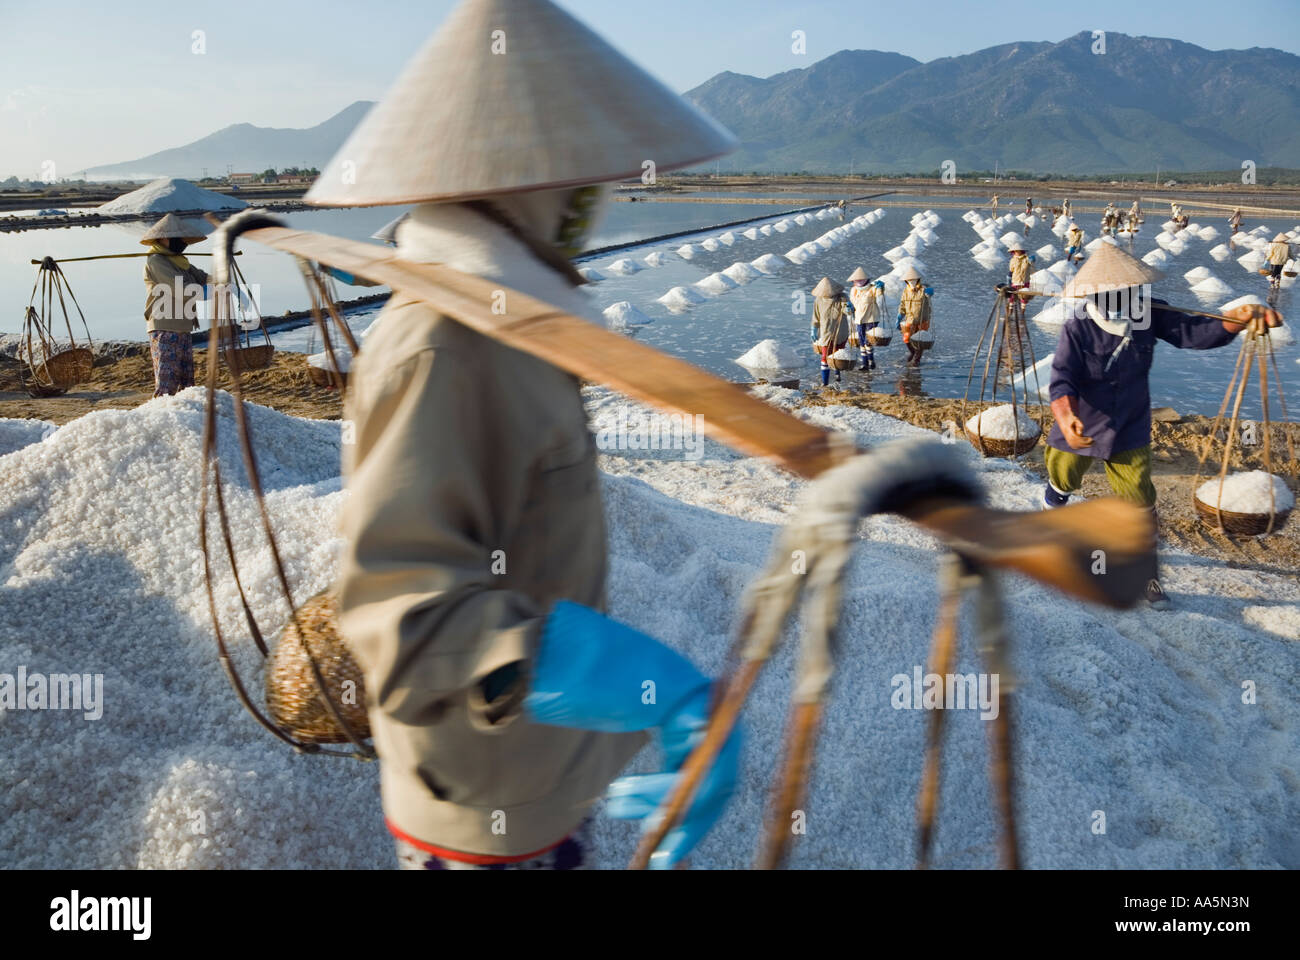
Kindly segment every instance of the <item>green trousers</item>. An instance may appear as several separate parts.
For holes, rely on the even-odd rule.
[[[1153,507],[1156,502],[1156,491],[1151,479],[1151,449],[1149,445],[1114,454],[1104,462],[1108,482],[1115,495],[1127,501],[1143,507]],[[1060,450],[1049,446],[1044,453],[1050,483],[1061,493],[1071,493],[1079,489],[1086,474],[1097,458]]]

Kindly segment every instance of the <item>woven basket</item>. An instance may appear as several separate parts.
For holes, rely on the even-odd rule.
[[[874,347],[881,347],[886,346],[892,341],[892,334],[878,334],[869,330],[867,333],[867,339],[869,344]]]
[[[856,359],[847,359],[831,357],[826,360],[830,368],[837,370],[844,371],[856,369],[860,361]]]
[[[1297,271],[1288,270],[1284,270],[1282,275],[1291,278],[1295,278],[1297,275]]]
[[[997,439],[979,436],[968,428],[963,429],[971,445],[985,457],[1010,457],[1024,455],[1035,448],[1041,437],[1041,428],[1031,437],[1023,437],[1016,440]]]
[[[42,398],[62,395],[71,388],[90,379],[93,369],[93,354],[89,348],[71,348],[55,354],[36,366],[31,377],[26,380],[24,385],[28,393],[35,398]]]
[[[307,368],[309,377],[314,385],[324,388],[333,388],[335,385],[335,379],[330,370],[309,365]],[[342,385],[346,387],[348,380],[348,371],[341,371],[337,374],[341,379]]]
[[[225,349],[225,359],[229,365],[232,361],[232,357],[237,360],[240,371],[265,369],[271,365],[274,354],[274,346],[270,344],[263,344],[254,346]]]
[[[303,651],[295,624],[291,620],[277,641],[265,671],[267,709],[272,720],[297,739],[314,743],[343,743],[349,740],[322,703],[308,658]],[[314,596],[298,608],[298,619],[305,631],[307,644],[321,671],[332,701],[355,732],[362,738],[370,737],[362,672],[339,635],[337,597],[327,592]]]
[[[1205,503],[1193,495],[1195,509],[1204,523],[1216,530],[1221,528],[1228,533],[1243,536],[1257,536],[1272,532],[1277,533],[1284,525],[1292,511],[1281,511],[1271,516],[1267,514],[1243,513],[1217,509],[1213,506]],[[1270,532],[1270,518],[1272,522],[1272,529]]]
[[[917,352],[923,352],[932,348],[935,342],[931,340],[919,340],[913,339],[909,341],[911,345]]]

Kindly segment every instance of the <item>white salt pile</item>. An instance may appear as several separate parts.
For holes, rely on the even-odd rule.
[[[1294,497],[1282,477],[1256,470],[1247,472],[1236,472],[1224,477],[1221,490],[1218,476],[1205,482],[1196,490],[1196,498],[1206,505],[1231,512],[1247,514],[1260,514],[1281,513],[1294,508]]]
[[[1199,238],[1208,242],[1217,239],[1220,235],[1219,231],[1212,226],[1203,226],[1198,232]]]
[[[759,228],[749,228],[743,232],[743,236],[752,240],[756,240],[760,235]]]
[[[764,275],[763,272],[746,262],[738,261],[724,269],[722,273],[737,283],[744,283]]]
[[[60,429],[50,441],[0,459],[0,670],[104,673],[104,717],[94,722],[66,710],[4,711],[0,724],[0,844],[10,868],[392,869],[396,858],[382,818],[376,766],[299,757],[264,733],[242,712],[216,662],[196,543],[202,421],[201,390],[132,410],[94,413]],[[1300,614],[1291,578],[1231,568],[1168,550],[1161,559],[1165,591],[1190,601],[1164,613],[1101,611],[1017,578],[1008,596],[1016,675],[1017,795],[1025,864],[1029,868],[1300,868],[1294,837],[1293,758],[1300,754],[1300,708],[1293,697],[1262,698],[1259,708],[1242,710],[1237,677],[1250,676],[1264,692],[1294,686],[1295,642],[1286,636]],[[890,708],[891,677],[924,666],[938,598],[935,540],[894,517],[868,519],[845,577],[838,681],[829,700],[805,807],[829,830],[810,830],[791,850],[794,869],[913,866],[916,775],[928,714]],[[764,460],[741,457],[708,441],[692,463],[679,450],[621,450],[600,455],[610,557],[609,614],[688,656],[704,671],[716,672],[737,629],[738,607],[803,485]],[[338,552],[340,423],[283,416],[248,404],[268,482],[271,517],[300,599],[332,583]],[[791,643],[769,663],[745,717],[744,767],[727,810],[690,859],[697,870],[747,867],[769,802],[769,775],[782,750],[793,670]],[[220,457],[254,611],[273,634],[286,619],[261,542],[260,519],[242,476],[230,403],[222,401]],[[995,865],[994,813],[986,789],[945,793],[935,851],[936,867],[987,868]],[[946,783],[987,783],[986,723],[973,712],[955,711],[946,731]],[[874,446],[923,431],[869,411],[828,406],[800,411],[811,423]],[[996,508],[1034,511],[1043,482],[1023,471],[979,463],[976,473]],[[591,866],[613,870],[627,863],[640,828],[596,813]],[[232,582],[223,568],[216,601],[252,689],[263,685]],[[629,425],[646,413],[607,391],[589,388],[583,395],[595,428],[626,410]],[[1114,841],[1099,844],[1064,797],[1103,797]],[[658,770],[662,754],[650,745],[627,772]],[[757,395],[789,406],[792,391],[759,386]],[[976,673],[978,660],[967,643],[956,669]],[[861,797],[879,798],[879,816],[864,816]]]
[[[811,218],[808,214],[799,214],[794,219],[796,224],[801,225],[805,225],[810,222]]]
[[[992,249],[987,249],[977,253],[974,257],[975,261],[987,269],[991,269],[1007,262],[1009,258],[1005,254],[998,250]]]
[[[700,250],[695,244],[687,243],[677,248],[675,251],[682,259],[689,260],[693,259]]]
[[[7,455],[32,444],[41,442],[54,433],[59,427],[52,422],[36,419],[20,419],[0,418],[0,456]]]
[[[1180,237],[1176,237],[1173,241],[1167,244],[1165,248],[1170,255],[1175,256],[1181,256],[1185,251],[1187,247],[1187,242]]]
[[[1191,283],[1194,283],[1215,276],[1206,266],[1198,266],[1184,273],[1184,278]]]
[[[893,262],[908,256],[908,251],[902,246],[896,246],[882,253],[882,257]]]
[[[753,346],[741,356],[736,358],[734,362],[750,370],[759,370],[778,371],[798,368],[802,361],[794,349],[774,339],[766,339]]]
[[[590,283],[600,282],[605,279],[603,274],[593,268],[584,267],[578,269],[578,273],[586,280]]]
[[[845,347],[830,355],[830,359],[834,359],[844,361],[855,361],[859,359],[859,354],[856,348],[852,349]]]
[[[346,373],[350,371],[352,356],[350,351],[345,344],[339,344],[334,347],[334,356],[332,360],[329,352],[325,351],[307,356],[306,361],[309,366],[319,369],[326,370],[336,369],[340,372]]]
[[[980,412],[966,421],[966,429],[979,436],[991,439],[1012,441],[1018,439],[1026,439],[1038,436],[1041,431],[1039,425],[1019,407],[1007,403]]]
[[[1017,395],[1030,399],[1035,399],[1042,402],[1050,402],[1051,367],[1054,359],[1054,353],[1050,353],[1036,362],[1034,366],[1013,378],[1012,385]]]
[[[623,275],[629,275],[640,271],[643,267],[632,259],[623,258],[606,265],[605,270],[611,273]]]
[[[97,212],[103,214],[137,214],[156,213],[160,215],[172,211],[209,210],[237,210],[246,208],[250,205],[243,200],[202,188],[187,180],[176,178],[160,178],[144,186],[98,206]]]
[[[760,234],[764,236],[770,236],[774,232],[771,225],[764,225],[758,229]]]
[[[1216,277],[1209,277],[1191,286],[1191,291],[1199,295],[1212,296],[1223,296],[1233,292],[1231,287],[1222,280]]]
[[[728,246],[733,245],[737,242],[737,237],[735,233],[729,231],[722,234],[717,238],[720,243]]]
[[[784,257],[791,262],[798,264],[802,264],[807,262],[813,257],[802,245],[785,252]]]
[[[696,288],[710,295],[717,295],[728,292],[737,288],[737,282],[720,272],[716,272],[694,284]]]
[[[772,274],[777,272],[786,266],[791,262],[789,259],[773,253],[767,253],[751,261],[751,265],[763,274]]]
[[[699,247],[706,251],[712,252],[721,248],[721,243],[716,239],[712,238],[708,238],[700,242]]]
[[[1046,268],[1048,272],[1053,274],[1063,280],[1075,273],[1075,269],[1068,260],[1061,260]]]
[[[1141,260],[1151,266],[1160,267],[1166,266],[1169,261],[1169,256],[1164,250],[1154,249],[1142,257]]]
[[[1227,244],[1219,244],[1209,250],[1209,254],[1217,261],[1223,262],[1232,256],[1232,252]]]
[[[773,229],[780,233],[788,232],[793,226],[792,221],[788,219],[784,219],[773,224]]]
[[[1249,271],[1255,271],[1261,268],[1265,264],[1266,260],[1265,255],[1257,250],[1252,250],[1251,252],[1237,259],[1237,261],[1243,268]]]
[[[1046,293],[1056,293],[1063,290],[1064,284],[1056,275],[1045,269],[1032,273],[1029,278],[1030,288],[1034,290]]]
[[[932,343],[934,338],[933,330],[928,329],[917,331],[911,334],[910,340],[914,342],[925,343]]]
[[[1251,294],[1238,297],[1222,304],[1218,309],[1219,314],[1226,313],[1241,306],[1250,305],[1256,305],[1267,306],[1266,302],[1258,296]]]
[[[658,302],[673,310],[680,310],[704,302],[705,297],[691,289],[684,286],[677,286],[658,298]]]
[[[609,327],[616,330],[624,327],[648,324],[654,322],[652,318],[641,311],[629,301],[624,300],[615,303],[604,309],[603,314]]]
[[[663,265],[668,259],[667,254],[657,251],[651,253],[644,258],[645,265],[649,267],[658,267]]]
[[[1035,255],[1040,263],[1046,264],[1055,259],[1061,254],[1058,248],[1049,243],[1039,248],[1035,251]]]

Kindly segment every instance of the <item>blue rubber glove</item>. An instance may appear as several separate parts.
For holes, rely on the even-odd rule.
[[[650,819],[678,778],[677,771],[703,737],[708,722],[712,682],[681,655],[648,636],[582,605],[560,600],[545,621],[531,686],[522,708],[536,723],[616,733],[658,729],[665,756],[663,773],[620,777],[607,789],[608,813],[615,818],[647,820],[644,830],[654,827]],[[735,788],[740,759],[741,733],[737,726],[699,787],[691,806],[679,825],[669,832],[650,860],[653,869],[671,869],[687,855],[720,817]]]
[[[900,331],[903,321],[903,314],[899,313],[896,318],[896,329]]]
[[[933,288],[928,286],[923,289],[923,293],[928,296],[933,295]]]
[[[1036,262],[1036,254],[1028,254],[1028,260],[1032,263]]]
[[[874,286],[879,290],[884,290],[885,284],[880,280],[876,280]]]

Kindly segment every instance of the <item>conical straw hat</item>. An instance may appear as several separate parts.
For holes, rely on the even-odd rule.
[[[626,58],[587,27],[548,0],[465,0],[409,63],[382,102],[370,110],[303,199],[317,205],[362,206],[480,198],[498,194],[592,184],[643,176],[651,162],[657,172],[681,168],[729,153],[737,142],[724,128]]]
[[[139,241],[144,245],[149,245],[158,240],[180,238],[187,244],[197,243],[206,238],[211,229],[206,224],[182,219],[174,214],[168,213],[144,234]]]
[[[398,227],[409,217],[409,212],[390,221],[373,234],[371,235],[371,239],[394,245],[396,244],[396,232]]]
[[[821,281],[813,288],[812,293],[814,297],[833,297],[843,292],[843,286],[827,277],[823,277]]]
[[[1273,242],[1287,242],[1289,237],[1284,233],[1280,233],[1275,237]]]
[[[849,281],[859,281],[857,280],[868,281],[871,279],[867,273],[862,267],[858,267],[848,278]]]
[[[921,275],[914,265],[907,265],[898,275],[903,281],[917,280],[921,279]]]
[[[1012,232],[1002,237],[1000,242],[1009,250],[1013,251],[1026,249],[1026,242],[1024,238],[1016,233]]]
[[[1101,244],[1090,256],[1062,291],[1063,297],[1084,297],[1107,291],[1125,289],[1150,283],[1162,278],[1164,274],[1130,255],[1112,244]]]

